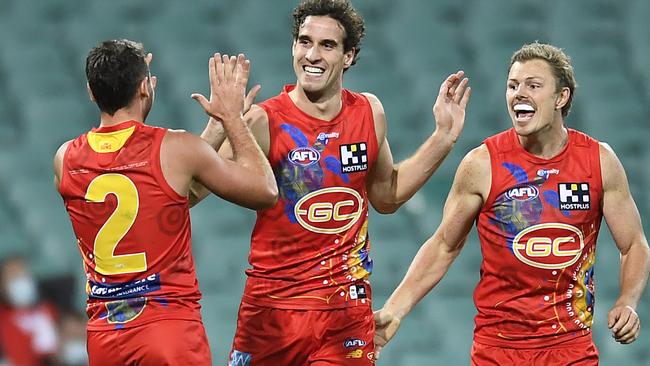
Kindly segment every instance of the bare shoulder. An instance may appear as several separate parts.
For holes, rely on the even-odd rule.
[[[599,150],[602,182],[604,191],[626,182],[626,178],[624,169],[619,159],[611,146],[604,142],[599,142]]]
[[[458,187],[466,191],[482,195],[484,199],[488,196],[491,184],[491,168],[489,152],[484,143],[468,152],[463,159],[460,164],[457,171],[454,185],[458,185]]]
[[[471,170],[473,172],[479,173],[483,173],[490,170],[490,156],[487,148],[485,144],[481,144],[481,145],[469,151],[465,156],[461,162],[461,166]]]
[[[268,125],[268,116],[266,110],[255,103],[245,115],[245,120],[248,125],[252,127],[253,126],[259,124]]]
[[[365,96],[368,100],[370,104],[374,114],[375,114],[379,113],[384,114],[384,110],[383,106],[381,102],[377,96],[371,93],[367,92],[362,92],[361,94]]]
[[[70,144],[74,140],[71,140],[64,142],[57,150],[54,157],[54,162],[55,174],[60,175],[61,170],[64,156],[67,149]]]
[[[268,156],[270,148],[269,118],[266,110],[258,105],[252,105],[251,108],[244,117],[247,124],[256,141],[264,153],[264,154]]]
[[[73,140],[69,140],[62,144],[57,150],[54,156],[53,162],[54,178],[54,183],[56,188],[59,189],[62,175],[63,163],[63,159],[68,148],[68,147]]]
[[[180,158],[184,156],[191,156],[196,153],[200,149],[204,149],[208,144],[198,136],[184,130],[176,130],[168,129],[162,141],[161,152]]]

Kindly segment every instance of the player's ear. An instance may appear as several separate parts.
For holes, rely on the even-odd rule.
[[[90,87],[88,83],[87,82],[86,87],[90,100],[93,102],[96,102],[96,100]]]
[[[141,82],[139,86],[139,91],[141,96],[145,97],[149,97],[150,95],[150,91],[149,84],[150,82],[149,77],[145,77]]]
[[[571,93],[570,89],[567,87],[563,87],[558,95],[555,105],[556,103],[555,109],[558,110],[562,109],[567,103],[570,97]]]
[[[346,69],[350,67],[351,66],[355,56],[356,52],[356,48],[352,48],[352,49],[344,53],[344,69]]]

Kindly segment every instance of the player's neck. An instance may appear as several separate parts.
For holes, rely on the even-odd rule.
[[[123,108],[116,111],[112,116],[107,113],[102,112],[100,116],[100,127],[109,127],[117,125],[124,122],[131,121],[135,121],[143,123],[145,118],[141,108],[133,108],[133,106],[128,106],[130,107]]]
[[[547,129],[542,130],[527,136],[518,136],[520,142],[523,148],[531,154],[544,159],[550,159],[556,156],[562,152],[568,142],[568,131],[561,121],[557,126],[551,126]]]
[[[327,121],[334,119],[338,115],[342,108],[342,88],[332,88],[332,90],[328,92],[318,93],[308,93],[298,85],[294,89],[289,92],[289,96],[297,107],[304,112],[312,117]]]

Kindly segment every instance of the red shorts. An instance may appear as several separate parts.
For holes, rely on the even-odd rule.
[[[532,366],[598,366],[598,352],[594,344],[590,342],[569,347],[555,348],[519,349],[496,347],[474,342],[472,346],[471,355],[471,366],[507,366],[511,365]]]
[[[228,366],[277,366],[281,365],[320,366],[362,366],[374,364],[373,357],[374,345],[373,341],[374,323],[372,311],[368,305],[331,310],[289,310],[260,307],[243,302],[240,306],[235,336]]]
[[[179,320],[162,320],[136,327],[117,330],[101,331],[87,331],[88,339],[87,346],[90,366],[99,366],[137,365],[141,366],[182,365],[211,365],[211,355],[205,331],[202,323],[197,321]]]

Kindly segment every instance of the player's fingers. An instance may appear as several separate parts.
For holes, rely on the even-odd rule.
[[[382,346],[376,346],[375,348],[373,358],[374,356],[374,360],[378,360],[380,358],[380,354],[383,348]]]
[[[470,98],[472,92],[472,88],[468,86],[460,102],[460,106],[464,109],[466,109],[466,107]]]
[[[463,78],[461,82],[458,85],[458,86],[453,93],[453,101],[456,103],[460,103],[464,95],[467,88],[469,82],[468,78]]]
[[[447,95],[452,85],[453,85],[457,78],[457,73],[456,73],[449,75],[443,82],[440,87],[439,92],[439,96],[443,96],[443,97]]]
[[[637,326],[638,318],[632,314],[631,314],[627,321],[617,333],[617,335],[619,338],[631,333],[635,330]]]
[[[460,84],[464,74],[464,71],[461,70],[457,72],[456,71],[455,78],[449,89],[447,97],[453,98],[459,85]]]
[[[209,72],[209,76],[210,84],[211,88],[215,87],[218,85],[218,81],[216,67],[216,55],[215,53],[215,57],[210,57],[209,60],[209,69],[208,67]]]
[[[222,84],[225,81],[224,76],[224,72],[225,66],[223,61],[223,57],[220,53],[216,53],[214,56],[215,64],[215,68],[217,79],[218,85]]]
[[[612,327],[612,332],[616,335],[623,327],[628,321],[629,317],[630,317],[631,313],[627,311],[620,311],[616,321]]]
[[[246,96],[244,101],[244,105],[243,114],[244,114],[250,109],[253,104],[256,97],[261,87],[258,83],[250,90]]]
[[[640,324],[636,323],[632,329],[628,332],[622,335],[616,339],[619,343],[626,344],[628,344],[636,340],[638,337],[639,332],[640,328]]]
[[[207,99],[202,95],[198,93],[193,93],[192,95],[191,93],[191,98],[197,101],[206,112],[206,114],[209,109],[209,103]]]
[[[243,54],[239,54],[237,60],[237,84],[245,88],[248,82],[249,77],[250,65],[250,61],[246,59]]]
[[[150,77],[151,83],[151,85],[153,89],[155,89],[157,85],[157,78],[156,76],[152,76]]]
[[[611,329],[612,329],[617,320],[620,315],[618,309],[612,309],[608,314],[608,328]]]
[[[224,80],[227,82],[232,82],[234,81],[233,77],[234,71],[234,69],[236,65],[236,58],[235,56],[223,55],[223,62],[225,66],[224,69]]]

